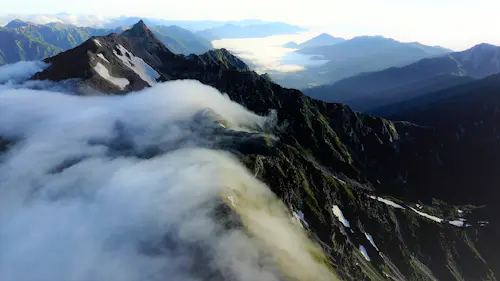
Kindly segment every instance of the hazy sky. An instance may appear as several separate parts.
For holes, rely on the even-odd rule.
[[[294,24],[308,26],[329,26],[333,32],[351,33],[343,36],[365,34],[380,34],[405,41],[418,41],[428,44],[438,44],[457,49],[463,49],[480,42],[487,42],[500,45],[500,21],[497,16],[500,6],[500,0],[332,0],[250,0],[193,0],[169,1],[147,0],[143,1],[101,0],[70,1],[64,0],[19,0],[3,4],[1,14],[22,13],[37,14],[44,13],[53,14],[61,12],[84,14],[97,14],[107,16],[117,16],[122,15],[190,20],[210,19],[217,20],[236,20],[250,18],[256,18],[272,21],[283,21]]]

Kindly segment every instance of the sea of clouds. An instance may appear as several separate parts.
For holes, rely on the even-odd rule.
[[[232,153],[218,149],[217,142],[246,135],[270,134],[276,119],[254,114],[213,88],[194,81],[176,81],[158,84],[151,88],[124,96],[99,96],[83,97],[65,93],[51,83],[24,81],[45,66],[39,62],[24,62],[0,67],[0,281],[46,281],[131,280],[242,280],[336,280],[330,270],[317,258],[322,252],[307,236],[301,227],[291,219],[291,214],[269,189],[246,169]]]

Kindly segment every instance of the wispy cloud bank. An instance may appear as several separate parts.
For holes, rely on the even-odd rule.
[[[254,132],[266,127],[271,120],[250,112],[212,88],[195,81],[176,81],[162,84],[127,96],[81,97],[50,91],[0,87],[0,137],[14,143],[0,158],[0,280],[62,280],[201,280],[286,280],[290,275],[299,280],[331,280],[335,278],[327,268],[316,260],[319,250],[292,220],[290,214],[269,189],[255,178],[230,154],[213,148],[218,136],[230,130]],[[255,203],[263,199],[270,204],[262,210]]]

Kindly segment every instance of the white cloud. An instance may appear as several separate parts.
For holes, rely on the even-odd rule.
[[[12,64],[8,64],[0,67],[0,84],[4,84],[8,82],[15,83],[25,80],[29,78],[37,72],[41,71],[49,65],[39,61],[23,61],[18,63]]]
[[[214,149],[215,142],[226,130],[214,123],[223,119],[229,130],[259,130],[272,120],[254,114],[212,88],[195,81],[176,81],[156,85],[151,88],[125,96],[82,97],[47,91],[0,87],[0,136],[17,142],[2,156],[0,167],[0,280],[72,281],[101,280],[205,280],[220,275],[229,280],[283,280],[283,274],[289,274],[300,280],[335,280],[331,272],[315,259],[319,250],[292,220],[292,216],[267,187],[256,179],[230,154]],[[222,203],[229,195],[233,199],[235,215]],[[238,226],[240,218],[252,236]],[[260,208],[259,202],[270,202],[265,208]],[[233,226],[225,225],[223,221],[231,221]]]

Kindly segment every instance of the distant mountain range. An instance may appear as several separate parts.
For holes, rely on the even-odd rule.
[[[259,25],[269,23],[258,19],[249,19],[234,21],[226,21],[204,20],[191,21],[187,20],[170,20],[166,19],[146,18],[132,17],[123,16],[116,18],[110,18],[102,22],[101,26],[107,28],[114,28],[122,26],[131,26],[140,20],[141,20],[151,28],[158,26],[179,26],[185,29],[192,31],[200,31],[208,29],[221,27],[227,24],[230,24],[242,27],[245,27],[251,25]]]
[[[15,19],[20,19],[23,21],[39,24],[45,24],[55,22],[65,24],[106,29],[115,29],[124,26],[132,26],[140,20],[143,20],[149,27],[162,26],[170,26],[174,25],[192,31],[201,31],[209,29],[222,27],[227,24],[243,27],[254,25],[273,24],[273,22],[268,22],[258,19],[249,19],[228,21],[206,20],[172,20],[156,18],[142,18],[126,16],[114,17],[108,17],[93,15],[84,15],[64,13],[56,14],[20,14],[0,15],[0,25],[4,25]]]
[[[274,22],[270,23],[254,24],[245,26],[241,26],[233,24],[226,24],[222,26],[212,28],[197,32],[201,36],[210,40],[214,40],[226,38],[257,38],[269,36],[273,35],[286,34],[293,34],[301,31],[305,31],[305,29],[301,27],[288,24],[280,22]]]
[[[332,36],[332,35],[325,33],[323,33],[307,41],[300,44],[298,44],[292,41],[285,44],[284,47],[287,48],[301,49],[308,48],[319,47],[324,46],[328,46],[343,42],[345,41],[345,39]]]
[[[332,45],[303,48],[297,51],[299,54],[319,56],[329,62],[317,67],[310,67],[304,71],[290,74],[290,78],[286,76],[276,80],[286,86],[305,89],[315,86],[334,83],[340,80],[365,72],[382,70],[390,67],[403,66],[425,58],[433,57],[452,52],[452,51],[444,48],[427,46],[417,43],[403,43],[392,39],[379,36],[361,36]]]
[[[173,52],[179,54],[183,54],[187,55],[192,54],[201,54],[206,52],[213,48],[213,47],[210,41],[188,30],[182,28],[178,26],[172,25],[174,26],[156,26],[151,29],[158,38],[161,41]]]
[[[73,25],[58,23],[51,23],[42,25],[25,22],[18,20],[13,20],[4,27],[0,29],[0,64],[11,63],[23,60],[39,60],[56,54],[60,52],[77,46],[92,36],[100,36],[112,33],[120,33],[129,27],[120,27],[113,29],[101,29],[86,27],[78,27]],[[176,26],[155,26],[153,31],[158,38],[175,53],[189,54],[194,53],[198,54],[206,52],[212,48],[211,42],[189,31]]]
[[[108,34],[112,32],[112,30],[91,28],[87,27],[76,27],[76,26],[58,23],[52,23],[44,25],[40,25],[22,21],[20,20],[13,20],[5,26],[7,30],[34,40],[47,43],[61,49],[65,50],[77,46],[92,36],[98,36]]]
[[[404,67],[393,67],[382,71],[366,73],[339,81],[332,85],[326,85],[305,90],[306,94],[315,98],[327,101],[345,102],[357,110],[370,112],[377,108],[420,96],[424,94],[462,84],[500,72],[500,47],[486,44],[480,44],[466,51],[453,53],[437,57],[424,59]]]
[[[402,66],[428,57],[437,56],[451,52],[450,50],[439,47],[433,47],[427,46],[417,43],[402,43],[393,39],[377,36],[360,36],[336,45],[302,49],[297,52],[302,54],[317,55],[321,55],[330,62],[320,67],[321,71],[327,72],[322,75],[328,77],[328,80],[333,82],[362,72],[380,70],[393,66]]]

